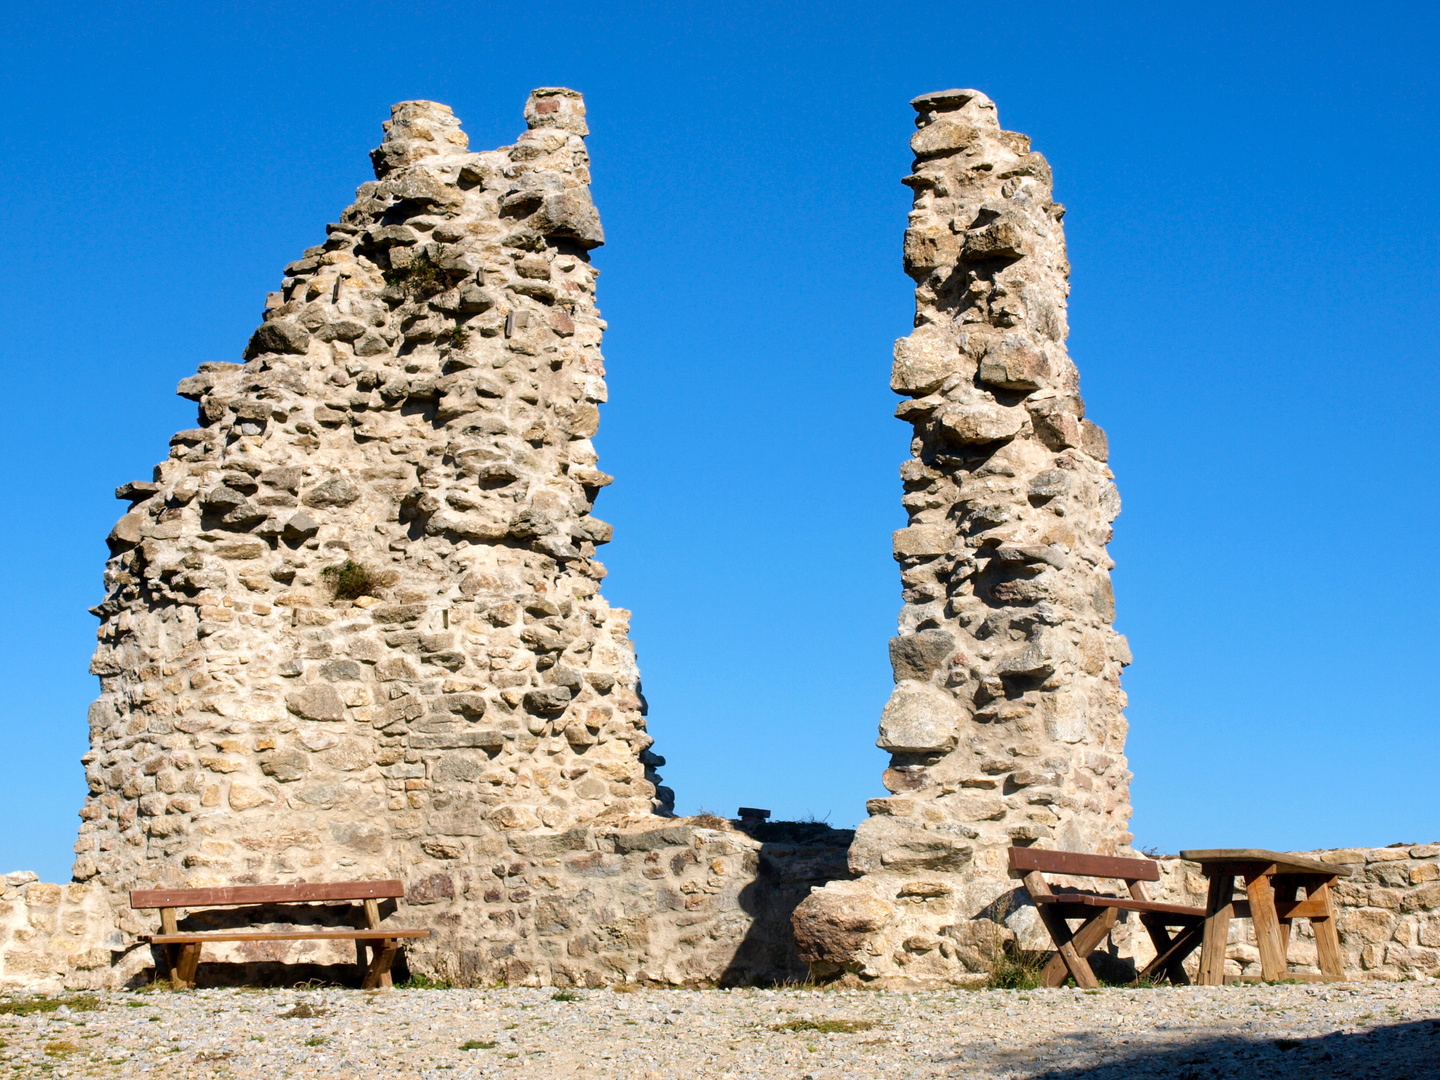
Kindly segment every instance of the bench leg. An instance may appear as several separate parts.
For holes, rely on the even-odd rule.
[[[1262,978],[1268,982],[1277,982],[1284,979],[1288,969],[1286,953],[1282,945],[1277,913],[1274,902],[1275,892],[1270,875],[1261,873],[1246,882],[1246,890],[1250,901],[1252,922],[1261,964]]]
[[[1234,885],[1234,874],[1216,873],[1210,880],[1206,908],[1207,914],[1203,923],[1203,938],[1199,977],[1200,985],[1218,986],[1223,984],[1226,947],[1231,916]]]
[[[372,947],[373,953],[362,983],[362,989],[387,989],[391,987],[392,981],[390,968],[398,951],[399,942],[395,939],[383,939],[374,943]]]
[[[1056,914],[1046,911],[1043,904],[1039,910],[1057,948],[1057,954],[1048,962],[1041,975],[1042,984],[1048,987],[1057,987],[1063,984],[1067,974],[1073,976],[1081,988],[1093,988],[1098,986],[1098,981],[1086,959],[1111,930],[1118,917],[1117,909],[1107,908],[1086,921],[1072,934],[1066,921]]]
[[[171,976],[172,986],[177,989],[188,988],[193,988],[195,984],[201,948],[199,943],[180,945],[178,961],[172,967]]]
[[[1157,951],[1157,956],[1139,972],[1138,978],[1155,978],[1163,971],[1174,985],[1189,985],[1191,981],[1183,966],[1183,961],[1193,950],[1201,945],[1204,924],[1198,922],[1190,926],[1183,927],[1172,940],[1162,925],[1146,925]]]

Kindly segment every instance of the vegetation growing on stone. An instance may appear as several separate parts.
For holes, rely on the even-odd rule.
[[[388,271],[385,275],[387,281],[400,287],[409,299],[416,300],[426,300],[443,292],[457,283],[454,273],[435,264],[427,253],[422,251],[411,260],[408,265]]]
[[[363,596],[376,596],[381,588],[379,576],[361,563],[347,559],[343,564],[327,567],[322,572],[323,578],[331,588],[334,598],[338,600],[353,600]]]

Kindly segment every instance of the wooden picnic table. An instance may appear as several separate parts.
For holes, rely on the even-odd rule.
[[[1205,849],[1181,851],[1181,858],[1198,863],[1209,881],[1198,978],[1200,985],[1221,985],[1224,981],[1225,952],[1231,918],[1252,919],[1264,982],[1288,980],[1335,981],[1345,978],[1331,893],[1339,878],[1350,875],[1344,867],[1264,849]],[[1315,935],[1320,975],[1289,973],[1287,955],[1292,919],[1309,918]],[[1235,899],[1236,879],[1243,883],[1246,900]],[[1296,899],[1301,887],[1306,898]]]

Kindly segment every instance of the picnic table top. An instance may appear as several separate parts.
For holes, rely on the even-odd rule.
[[[1278,873],[1321,874],[1343,877],[1349,876],[1350,870],[1345,867],[1289,854],[1262,849],[1243,848],[1239,849],[1209,849],[1183,850],[1179,853],[1182,859],[1203,864],[1228,863],[1255,863],[1274,864]]]

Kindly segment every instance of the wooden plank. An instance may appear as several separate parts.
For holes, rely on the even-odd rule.
[[[345,900],[404,898],[404,885],[400,880],[370,881],[222,887],[216,888],[137,890],[130,892],[130,904],[133,909],[222,906],[273,903],[277,904]]]
[[[1203,937],[1203,924],[1196,924],[1182,929],[1170,940],[1162,927],[1152,927],[1146,923],[1157,949],[1157,956],[1141,970],[1138,977],[1154,978],[1163,970],[1174,985],[1189,985],[1191,981],[1183,966],[1184,959],[1195,949],[1201,946]],[[1160,945],[1162,938],[1167,941],[1163,949]]]
[[[1090,917],[1071,937],[1071,943],[1077,956],[1084,961],[1088,971],[1088,957],[1110,932],[1119,916],[1115,908],[1104,909]],[[1066,960],[1058,950],[1042,971],[1041,978],[1042,984],[1048,986],[1062,986],[1069,969]]]
[[[1195,943],[1172,962],[1171,958],[1176,948],[1176,940],[1172,940],[1167,928],[1167,920],[1141,914],[1141,921],[1149,936],[1156,951],[1156,958],[1137,975],[1137,980],[1142,977],[1153,977],[1156,972],[1163,971],[1174,985],[1188,985],[1190,980],[1180,961],[1200,942],[1198,931],[1194,936]],[[1129,879],[1126,884],[1132,899],[1142,903],[1152,903],[1143,882]],[[1199,927],[1197,923],[1182,928],[1182,932]]]
[[[1270,874],[1261,872],[1253,875],[1246,883],[1246,891],[1250,902],[1252,923],[1261,965],[1262,975],[1266,981],[1280,981],[1285,975],[1288,966],[1285,952],[1281,945],[1278,920],[1274,902],[1274,889]]]
[[[1196,920],[1202,919],[1205,914],[1204,909],[1186,906],[1137,900],[1099,894],[1059,892],[1043,898],[1034,898],[1037,904],[1049,904],[1123,909],[1147,913],[1168,914]]]
[[[1320,900],[1308,898],[1303,900],[1283,900],[1276,897],[1275,906],[1278,918],[1282,921],[1303,918],[1311,919],[1325,917],[1324,905]],[[1252,918],[1249,900],[1236,900],[1233,905],[1232,917],[1247,919]],[[1280,887],[1277,883],[1277,893]]]
[[[1343,959],[1334,912],[1332,896],[1333,879],[1309,891],[1311,898],[1321,905],[1325,911],[1325,915],[1311,917],[1311,926],[1316,940],[1318,964],[1323,975],[1329,979],[1337,980],[1345,978]]]
[[[1181,858],[1202,864],[1213,863],[1274,863],[1280,873],[1318,873],[1334,876],[1349,876],[1350,871],[1342,866],[1322,862],[1298,856],[1262,849],[1197,849],[1180,851]]]
[[[1199,973],[1199,984],[1217,986],[1222,984],[1229,924],[1231,918],[1234,883],[1233,874],[1219,873],[1210,878],[1205,917],[1203,923],[1202,954]]]
[[[1029,894],[1036,903],[1036,909],[1051,936],[1065,967],[1082,988],[1095,988],[1099,983],[1088,964],[1075,948],[1072,934],[1065,919],[1051,906],[1041,901],[1045,898],[1054,896],[1041,873],[1032,870],[1024,875],[1024,883]],[[1063,972],[1056,981],[1055,974],[1047,964],[1046,972],[1050,972],[1051,981],[1043,983],[1048,986],[1060,986],[1064,980]]]
[[[1009,851],[1009,866],[1014,871],[1038,871],[1065,875],[1150,881],[1158,881],[1160,877],[1158,865],[1150,860],[1108,857],[1091,854],[1011,847]]]
[[[195,942],[305,940],[383,940],[389,938],[428,938],[432,932],[427,929],[384,928],[375,930],[367,929],[296,931],[220,931],[153,935],[149,939],[152,944],[162,945],[185,944]]]

